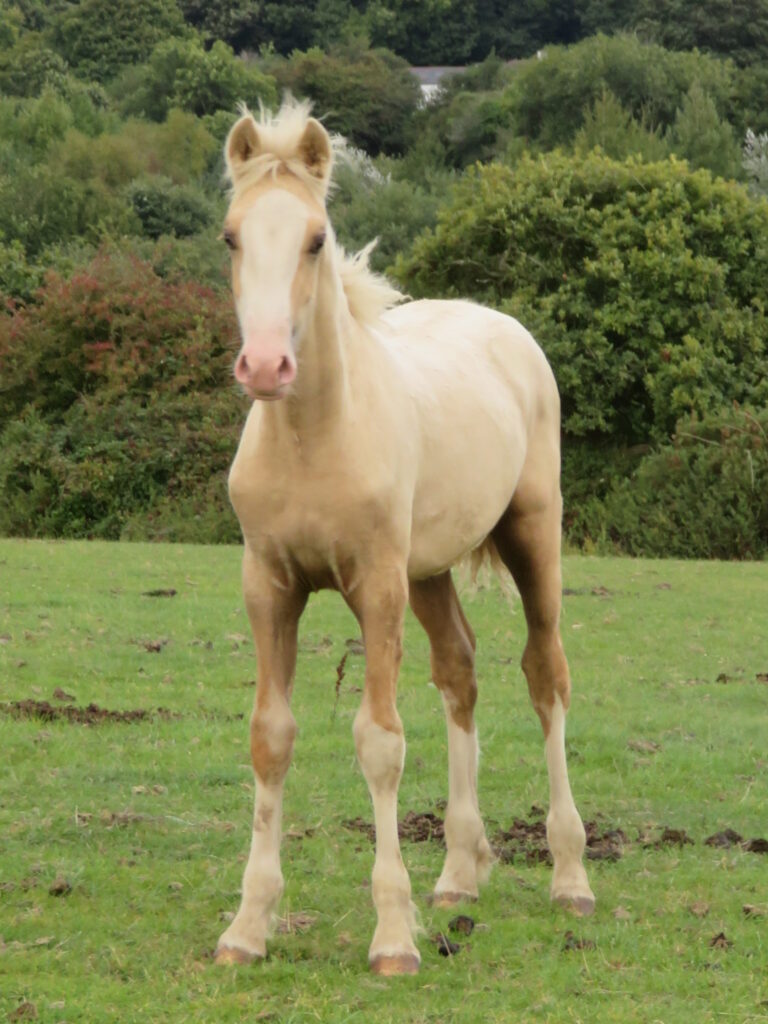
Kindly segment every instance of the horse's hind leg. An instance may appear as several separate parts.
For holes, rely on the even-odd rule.
[[[565,749],[565,717],[570,701],[570,675],[560,636],[559,621],[562,593],[560,555],[562,501],[558,490],[547,505],[537,504],[532,512],[515,502],[492,534],[500,555],[512,573],[522,598],[528,626],[528,638],[522,661],[532,702],[543,728],[550,787],[550,808],[547,820],[547,837],[554,861],[554,872],[551,889],[552,899],[583,914],[591,913],[595,902],[582,861],[585,844],[585,831],[572,796],[568,778]]]
[[[486,880],[491,866],[492,856],[479,812],[477,793],[477,769],[478,747],[473,715],[477,692],[474,668],[475,637],[461,609],[450,572],[427,580],[411,582],[409,602],[430,639],[432,677],[442,696],[446,715],[449,755],[449,795],[445,823],[447,854],[443,870],[435,888],[435,901],[445,904],[478,897],[478,883]]]

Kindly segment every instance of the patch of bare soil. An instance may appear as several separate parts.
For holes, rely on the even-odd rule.
[[[563,588],[562,593],[563,597],[572,596],[595,596],[605,598],[613,596],[614,592],[602,585],[600,585],[590,588]]]
[[[444,845],[444,823],[441,818],[430,812],[421,813],[410,811],[398,822],[398,834],[400,839],[415,842],[422,842],[435,841],[440,845]],[[342,822],[344,827],[367,835],[371,842],[375,842],[375,828],[373,824],[359,817],[354,819],[349,819]]]
[[[643,848],[659,849],[670,846],[675,846],[682,848],[686,845],[693,845],[694,841],[687,833],[684,829],[680,829],[664,827],[659,836],[654,836],[652,832],[647,831],[643,832],[638,835],[638,840]]]
[[[744,840],[742,836],[734,830],[728,828],[720,832],[714,834],[705,839],[705,845],[717,848],[726,848],[740,847],[743,851],[763,854],[768,853],[768,839],[760,837]]]
[[[563,951],[570,951],[591,950],[595,949],[595,944],[593,940],[578,937],[570,930],[565,933],[564,938]]]
[[[499,830],[493,838],[493,850],[502,863],[511,863],[522,856],[528,864],[537,863],[552,863],[551,855],[548,847],[546,835],[546,825],[543,820],[529,821],[515,817],[509,830]]]
[[[721,848],[728,848],[742,843],[742,836],[738,833],[731,829],[727,828],[708,837],[704,841],[705,845]]]
[[[29,1001],[24,1001],[13,1011],[8,1016],[8,1021],[10,1022],[34,1020],[38,1020],[38,1014],[36,1006]]]
[[[458,915],[449,921],[448,930],[453,933],[469,936],[474,929],[475,925],[474,919],[467,915]]]
[[[25,700],[0,703],[0,712],[15,718],[24,719],[35,719],[46,722],[65,721],[77,724],[94,725],[110,722],[132,723],[151,720],[155,718],[171,719],[179,716],[169,710],[158,706],[154,711],[147,709],[136,709],[123,711],[109,710],[92,703],[84,707],[69,705],[56,708],[47,701],[24,699]]]
[[[597,821],[586,821],[585,828],[587,839],[587,846],[586,853],[589,860],[601,860],[616,861],[620,859],[628,842],[628,838],[622,829],[602,828]]]
[[[439,954],[445,957],[450,957],[459,953],[461,949],[460,945],[451,941],[444,933],[438,932],[431,937],[437,948]]]
[[[50,886],[48,891],[50,895],[59,897],[68,895],[72,890],[72,885],[64,876],[59,875]]]
[[[494,838],[493,848],[496,854],[503,863],[510,863],[519,857],[524,858],[526,863],[552,863],[546,835],[546,825],[544,820],[527,821],[520,818],[515,818],[510,829],[497,832]],[[628,840],[622,829],[607,828],[600,822],[592,820],[584,823],[587,840],[586,854],[588,859],[616,861],[621,858]],[[532,807],[531,812],[539,812],[539,808]]]

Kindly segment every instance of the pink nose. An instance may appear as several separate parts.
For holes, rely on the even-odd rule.
[[[244,346],[237,358],[234,371],[236,380],[252,393],[272,394],[293,382],[297,369],[293,355],[284,351],[260,353],[255,347]]]

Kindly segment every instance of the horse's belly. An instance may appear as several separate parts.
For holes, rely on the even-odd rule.
[[[428,451],[422,465],[423,472],[416,491],[413,510],[409,570],[410,578],[423,578],[443,571],[481,544],[499,520],[510,503],[520,476],[526,452],[524,426],[515,409],[507,414],[506,429],[499,428],[497,424],[475,424],[475,430],[456,432],[439,453],[435,445]]]

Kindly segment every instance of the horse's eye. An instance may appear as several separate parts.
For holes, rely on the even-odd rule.
[[[308,253],[313,256],[318,254],[322,249],[326,239],[326,231],[322,231],[314,236],[308,248]]]
[[[235,236],[233,232],[229,229],[225,229],[222,234],[222,237],[225,243],[230,250],[234,250],[237,248],[237,244]]]

